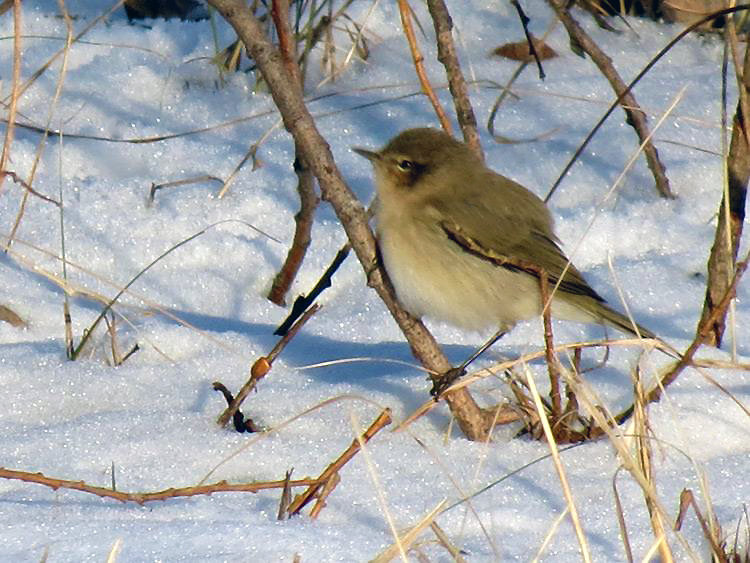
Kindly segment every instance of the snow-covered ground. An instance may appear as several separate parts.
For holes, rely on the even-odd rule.
[[[36,197],[28,199],[11,251],[0,255],[0,300],[29,322],[23,330],[0,321],[0,466],[108,487],[114,472],[119,491],[143,492],[194,485],[202,480],[238,482],[279,479],[292,467],[296,478],[318,475],[385,406],[400,421],[428,398],[429,384],[418,369],[379,360],[413,361],[404,339],[351,257],[322,298],[323,308],[292,342],[242,409],[264,428],[275,428],[325,400],[336,399],[261,437],[220,429],[214,421],[226,403],[210,386],[217,378],[235,392],[248,378],[249,365],[277,342],[272,332],[288,313],[264,298],[291,240],[297,203],[292,145],[265,90],[255,91],[252,73],[233,73],[219,86],[210,22],[153,21],[131,26],[120,9],[70,48],[60,99],[53,103],[61,72],[61,57],[25,91],[18,104],[18,122],[64,130],[46,141],[32,187],[63,203],[67,278],[76,343],[115,292],[162,252],[203,229],[208,230],[149,269],[116,305],[119,351],[126,352],[137,342],[141,349],[119,367],[110,367],[110,339],[100,327],[83,359],[71,363],[65,356],[60,210]],[[117,541],[120,561],[292,561],[366,561],[393,542],[391,526],[406,531],[445,498],[452,503],[549,453],[548,446],[501,428],[490,445],[469,442],[454,429],[447,439],[448,412],[443,404],[402,433],[383,431],[341,471],[340,483],[315,522],[306,515],[277,522],[278,491],[179,498],[140,506],[18,481],[0,480],[0,561],[104,561]],[[721,42],[695,35],[676,47],[635,90],[653,123],[680,94],[682,98],[655,136],[677,200],[660,199],[641,157],[612,198],[604,198],[638,144],[618,109],[549,202],[564,246],[594,287],[615,304],[620,285],[636,318],[680,350],[688,346],[699,317],[722,182],[720,119]],[[419,90],[395,2],[355,2],[347,13],[364,28],[371,55],[366,62],[354,60],[335,82],[324,81],[319,64],[310,65],[307,87],[308,104],[348,183],[364,202],[372,197],[371,167],[350,146],[379,147],[403,128],[437,124],[432,109]],[[670,516],[676,516],[681,489],[691,488],[705,510],[704,479],[718,520],[731,535],[750,496],[750,420],[736,404],[695,370],[687,370],[650,411],[658,497]],[[592,62],[574,55],[559,23],[547,41],[561,56],[545,62],[545,82],[529,66],[497,117],[497,132],[523,139],[552,132],[537,143],[497,145],[481,127],[488,165],[544,196],[575,149],[614,97]],[[566,505],[553,464],[546,458],[438,517],[437,522],[469,561],[532,559]],[[479,84],[470,91],[477,117],[484,125],[496,96],[516,65],[487,55],[498,44],[523,38],[510,2],[449,2],[465,74]],[[624,560],[611,484],[619,464],[611,444],[604,439],[561,454],[594,561]],[[679,28],[633,19],[621,34],[607,33],[577,14],[628,81]],[[23,3],[22,80],[26,80],[64,44],[65,24],[52,0]],[[324,203],[317,212],[312,247],[289,297],[309,290],[346,239],[331,209]],[[628,403],[637,349],[615,349],[607,365],[585,376],[613,411]],[[641,490],[623,473],[617,479],[635,558],[642,558],[654,542]],[[542,348],[540,322],[522,323],[482,359],[480,366]],[[149,205],[150,185],[206,175],[228,178],[249,148],[275,127],[257,151],[262,167],[244,166],[224,198],[217,198],[219,184],[209,181],[160,189]],[[6,168],[28,180],[42,138],[38,132],[18,127]],[[470,355],[484,336],[429,322],[452,360]],[[550,539],[543,560],[579,561],[579,545],[568,517]],[[1,18],[0,73],[2,99],[8,101],[12,80],[13,19],[10,11]],[[7,238],[20,211],[23,189],[6,177],[0,196],[0,235]],[[706,557],[706,543],[692,514],[683,527],[684,542],[669,538],[680,561]],[[428,15],[419,1],[411,3],[428,36],[419,39],[433,83],[444,83]],[[748,283],[740,284],[735,339],[740,360],[749,355]],[[744,404],[750,396],[745,372],[713,369],[706,371]],[[76,34],[104,9],[99,1],[67,1]],[[560,322],[554,328],[559,343],[602,336],[599,328]],[[490,378],[472,388],[479,401],[491,405],[509,393],[503,382]],[[553,17],[541,2],[527,4],[532,31],[541,36]],[[433,561],[450,559],[428,529],[419,548]],[[362,356],[369,361],[303,370],[303,365]],[[115,141],[182,133],[175,138],[140,145]],[[232,42],[230,26],[218,20],[219,46]],[[543,388],[544,364],[530,365]],[[601,353],[586,352],[583,364],[593,366]],[[667,360],[654,354],[645,374]],[[349,44],[338,34],[339,62]],[[701,354],[728,360],[729,353],[705,351]],[[443,87],[439,98],[450,109],[450,97]],[[282,242],[260,235],[248,223]]]

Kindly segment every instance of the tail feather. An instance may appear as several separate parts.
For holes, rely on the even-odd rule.
[[[633,335],[652,339],[657,338],[653,332],[639,324],[632,321],[625,315],[614,310],[602,303],[597,303],[598,307],[592,312],[604,322],[618,329]]]

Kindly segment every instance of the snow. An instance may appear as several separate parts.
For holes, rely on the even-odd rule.
[[[30,323],[22,330],[0,321],[0,466],[110,487],[113,467],[118,491],[145,492],[223,480],[234,483],[281,479],[290,467],[294,478],[319,475],[386,406],[398,423],[429,398],[423,371],[387,360],[415,363],[404,339],[351,256],[321,299],[323,308],[285,350],[242,410],[271,433],[253,436],[219,428],[214,421],[226,403],[210,386],[217,379],[236,392],[247,378],[250,364],[276,344],[273,330],[288,313],[264,298],[291,240],[297,204],[292,145],[265,90],[255,88],[253,73],[226,74],[223,86],[209,59],[214,51],[209,22],[152,21],[131,26],[120,9],[71,48],[60,100],[50,106],[60,77],[60,58],[20,98],[17,121],[43,126],[52,111],[51,125],[65,134],[48,138],[33,182],[34,189],[65,204],[63,221],[75,342],[119,289],[168,248],[205,229],[205,233],[176,249],[139,278],[116,306],[120,354],[138,343],[141,349],[119,367],[110,367],[110,340],[100,326],[82,360],[65,360],[59,209],[31,196],[10,252],[0,255],[1,301]],[[541,458],[471,500],[440,515],[436,521],[470,561],[532,559],[566,505],[547,445],[500,428],[490,444],[471,443],[449,426],[449,413],[442,403],[404,432],[383,431],[340,472],[341,480],[316,521],[307,515],[277,522],[278,492],[213,494],[136,505],[14,480],[0,480],[0,561],[103,561],[118,541],[118,561],[292,561],[366,561],[394,542],[387,518],[403,533],[446,498],[449,504]],[[678,200],[659,200],[642,157],[611,199],[604,196],[638,146],[633,132],[616,110],[554,195],[550,204],[561,240],[594,287],[615,304],[619,301],[608,259],[636,317],[679,350],[689,345],[702,307],[706,261],[711,247],[722,183],[721,158],[695,148],[720,152],[720,40],[692,35],[674,49],[634,91],[654,123],[684,87],[684,98],[654,136]],[[308,71],[308,105],[352,190],[366,203],[373,197],[370,164],[350,151],[350,146],[379,147],[403,128],[437,124],[430,104],[420,96],[393,99],[419,90],[395,3],[379,2],[365,25],[371,58],[353,61],[335,82],[326,81],[315,60]],[[658,496],[669,517],[676,517],[681,489],[692,488],[705,514],[705,481],[717,519],[731,535],[750,496],[750,421],[740,408],[697,370],[687,370],[650,411]],[[575,149],[613,98],[609,87],[592,64],[569,51],[567,35],[558,24],[547,41],[561,56],[545,62],[546,81],[527,68],[495,121],[497,132],[515,139],[553,132],[540,142],[497,145],[481,127],[488,164],[544,196]],[[593,560],[625,560],[611,486],[620,462],[608,440],[595,441],[561,453]],[[521,39],[517,18],[507,2],[450,2],[465,72],[480,82],[470,92],[479,121],[484,125],[498,91],[488,84],[506,82],[516,65],[487,55],[500,41]],[[680,28],[636,19],[619,35],[600,30],[579,12],[579,20],[611,57],[627,82]],[[54,1],[44,0],[23,7],[22,79],[26,79],[63,45],[65,26]],[[331,209],[323,203],[317,213],[312,246],[289,298],[310,290],[346,238]],[[614,349],[608,365],[585,376],[613,412],[629,403],[637,349]],[[644,557],[654,540],[642,494],[623,471],[616,477],[635,558]],[[541,349],[540,322],[522,323],[479,362],[479,367]],[[262,167],[244,166],[223,199],[214,181],[161,188],[149,204],[150,185],[206,175],[224,178],[270,129],[258,152]],[[7,167],[26,180],[32,171],[40,134],[18,127]],[[428,322],[454,362],[469,356],[482,336]],[[580,550],[569,518],[565,518],[544,552],[544,561],[578,561]],[[683,527],[684,544],[669,536],[678,559],[706,558],[706,542],[692,513]],[[9,11],[1,20],[0,73],[3,100],[11,93],[13,22]],[[444,81],[425,7],[412,3],[428,37],[419,39],[428,73],[436,85]],[[0,201],[4,242],[19,211],[24,190],[6,177]],[[736,340],[740,361],[748,362],[747,283],[738,289]],[[703,369],[745,405],[750,395],[742,371]],[[598,328],[556,322],[555,337],[561,343],[602,336]],[[472,388],[479,401],[489,405],[510,394],[503,382],[489,377]],[[99,2],[66,2],[78,32],[103,10]],[[553,18],[541,3],[528,3],[532,31],[541,36]],[[76,138],[76,134],[128,140],[174,134],[182,136],[142,145]],[[420,549],[433,561],[450,560],[427,529]],[[371,3],[356,1],[347,13],[364,24]],[[643,365],[647,378],[668,360],[656,353]],[[303,370],[308,365],[347,357],[368,360]],[[228,25],[218,21],[219,45],[234,40]],[[723,351],[702,350],[701,356],[730,360],[728,339]],[[535,361],[529,367],[544,387],[545,366]],[[602,353],[585,352],[584,365],[593,366]],[[438,95],[449,110],[452,104],[445,88]]]

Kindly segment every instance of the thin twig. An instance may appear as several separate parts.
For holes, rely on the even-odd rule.
[[[391,414],[390,409],[385,409],[380,414],[365,432],[360,437],[355,437],[351,444],[334,462],[329,465],[313,483],[309,486],[307,490],[297,496],[289,506],[288,511],[290,515],[297,514],[310,502],[314,499],[316,495],[325,484],[338,473],[343,466],[354,457],[361,448],[361,444],[369,442],[379,430],[391,423]]]
[[[453,98],[457,119],[466,143],[482,161],[484,157],[477,128],[477,122],[468,93],[466,83],[460,65],[453,40],[452,31],[453,24],[447,8],[443,0],[428,0],[427,5],[432,18],[435,30],[438,52],[438,60],[444,65],[448,81],[449,89]]]
[[[715,12],[697,21],[683,30],[663,47],[636,76],[617,97],[576,150],[552,186],[544,199],[545,203],[549,201],[569,171],[588,145],[588,144],[617,106],[624,100],[626,96],[634,87],[653,67],[661,58],[686,36],[702,25],[719,17],[741,11],[750,9],[750,4],[744,4]],[[623,108],[628,107],[626,103]]]
[[[312,240],[311,235],[315,212],[320,201],[315,189],[313,176],[306,162],[298,156],[295,160],[294,167],[298,182],[297,186],[300,202],[299,211],[294,215],[295,229],[293,240],[281,269],[274,278],[268,297],[271,302],[280,305],[285,305],[286,296],[303,262],[304,258]]]
[[[538,70],[540,80],[544,80],[546,76],[544,71],[538,54],[535,46],[535,42],[528,28],[529,19],[526,15],[518,1],[519,0],[509,0],[516,10],[520,19],[531,57],[535,60]]]
[[[243,386],[228,406],[217,419],[217,424],[222,427],[225,426],[238,410],[242,403],[257,384],[270,370],[275,359],[303,326],[319,309],[319,305],[313,305],[297,320],[291,328],[276,344],[268,355],[262,357],[255,361],[251,369],[251,376]]]
[[[306,253],[311,243],[311,235],[315,212],[320,201],[315,190],[314,177],[303,152],[295,141],[295,151],[294,170],[297,177],[297,190],[300,201],[300,208],[295,217],[295,230],[291,247],[281,268],[275,277],[268,295],[270,301],[278,305],[284,305],[286,295],[303,263]],[[289,0],[273,0],[271,14],[276,28],[279,41],[279,49],[285,66],[294,84],[299,90],[299,96],[303,95],[304,87],[302,74],[297,61],[295,40],[288,20]]]
[[[540,267],[539,276],[539,281],[542,310],[542,315],[544,330],[545,354],[550,383],[551,416],[553,423],[556,424],[562,412],[562,404],[560,390],[560,365],[554,351],[554,344],[551,319],[551,300],[548,275],[544,269]]]
[[[169,489],[147,493],[130,493],[114,490],[110,488],[90,485],[82,481],[73,481],[48,477],[42,474],[8,469],[0,467],[0,478],[18,480],[47,486],[54,490],[63,489],[75,490],[92,494],[105,498],[110,498],[123,502],[134,502],[141,505],[147,502],[200,495],[209,495],[219,492],[245,492],[256,493],[263,490],[283,488],[287,483],[291,486],[315,486],[319,480],[310,478],[288,481],[287,479],[249,483],[229,483],[222,481],[211,484]]]
[[[571,15],[568,9],[568,2],[559,0],[547,0],[565,27],[569,35],[590,57],[610,83],[626,113],[628,122],[635,130],[641,143],[645,143],[644,152],[650,169],[654,177],[657,190],[663,197],[671,199],[675,197],[670,188],[664,165],[660,160],[655,146],[650,142],[645,142],[649,135],[649,129],[645,114],[640,108],[634,96],[617,72],[611,60],[576,21]]]
[[[60,202],[37,191],[26,182],[18,176],[15,172],[11,171],[0,170],[0,177],[4,178],[6,176],[10,177],[13,181],[21,186],[27,192],[45,201],[54,205],[59,208],[62,204]]]
[[[430,83],[423,65],[424,58],[419,49],[413,29],[411,17],[411,10],[407,0],[398,0],[399,10],[402,22],[403,29],[409,45],[418,78],[423,92],[429,99],[434,109],[441,126],[445,132],[452,134],[452,126],[433,89]]]
[[[351,244],[347,243],[342,246],[331,263],[310,292],[305,295],[301,295],[297,297],[288,316],[279,326],[274,332],[274,335],[283,336],[288,332],[290,328],[296,321],[315,301],[320,294],[327,288],[331,286],[333,276],[349,254],[351,250]]]

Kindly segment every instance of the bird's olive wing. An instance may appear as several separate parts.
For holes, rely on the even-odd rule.
[[[559,289],[568,293],[588,296],[599,301],[604,301],[588,284],[576,268],[572,265],[559,247],[552,229],[552,220],[544,203],[523,187],[503,177],[503,183],[495,182],[497,189],[468,190],[457,192],[444,205],[436,204],[441,218],[439,225],[449,240],[474,256],[510,270],[524,272],[539,278],[544,271],[551,285],[556,285],[562,276]]]

